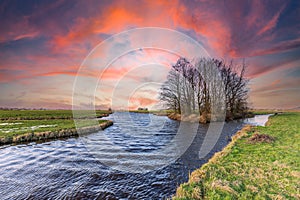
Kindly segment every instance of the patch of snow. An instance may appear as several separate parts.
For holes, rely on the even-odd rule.
[[[39,128],[55,127],[58,125],[56,124],[52,125],[40,125],[28,127],[12,128],[4,128],[0,129],[0,132],[6,133],[15,132],[19,132],[29,130],[35,130]]]
[[[58,126],[57,125],[58,124],[53,125],[40,125],[28,127],[32,130],[34,130],[40,128],[54,127]]]
[[[22,123],[18,123],[20,122],[16,123],[0,123],[0,126],[15,125],[24,124]]]

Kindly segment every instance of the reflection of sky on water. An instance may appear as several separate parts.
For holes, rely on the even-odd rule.
[[[261,126],[265,126],[265,125],[268,120],[269,116],[273,115],[272,114],[268,114],[266,115],[256,115],[256,116],[252,118],[248,118],[243,121],[246,123],[252,125]]]

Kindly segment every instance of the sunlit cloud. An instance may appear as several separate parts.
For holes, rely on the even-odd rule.
[[[268,95],[276,95],[277,100],[276,107],[286,100],[282,95],[290,96],[289,103],[282,103],[282,107],[299,106],[295,99],[298,98],[295,88],[299,75],[287,82],[288,77],[286,71],[300,67],[299,54],[300,45],[299,30],[299,2],[295,1],[235,1],[135,1],[130,2],[123,0],[119,1],[101,2],[93,0],[89,3],[81,1],[71,3],[66,1],[38,2],[24,6],[25,2],[20,2],[18,6],[11,1],[0,3],[0,15],[1,19],[0,30],[0,77],[2,98],[0,106],[57,107],[70,107],[73,82],[76,76],[83,76],[89,79],[100,79],[102,96],[97,101],[98,106],[102,107],[110,104],[111,93],[116,89],[113,84],[125,78],[129,89],[121,88],[127,92],[131,92],[135,85],[153,81],[162,82],[170,67],[180,55],[175,55],[170,52],[161,52],[148,49],[136,50],[121,57],[106,68],[97,64],[106,57],[116,55],[120,49],[129,47],[148,38],[125,38],[115,46],[110,47],[108,51],[100,51],[90,56],[90,70],[77,73],[84,60],[95,46],[117,33],[134,28],[149,27],[158,27],[172,29],[182,32],[196,40],[204,47],[211,56],[229,61],[233,58],[237,63],[244,59],[248,65],[247,72],[247,77],[253,79],[251,87],[253,96],[251,100],[254,105],[267,105],[259,102],[267,102],[262,96],[262,90],[268,91]],[[130,98],[124,94],[117,97],[121,99],[117,106],[125,105],[135,109],[140,104],[145,106],[155,104],[157,96],[153,94],[149,97],[139,96]],[[159,63],[161,73],[155,73],[150,71],[144,76],[132,72],[143,64]],[[47,101],[36,96],[34,92],[37,87],[42,94],[47,95],[45,91],[49,91]],[[167,46],[172,46],[169,39],[161,39],[160,44]],[[51,86],[50,82],[60,86],[55,90],[48,90]],[[270,83],[261,85],[260,79],[267,79]],[[129,98],[132,103],[127,105]],[[61,94],[59,98],[55,93]],[[13,102],[13,98],[19,99]],[[10,96],[12,90],[14,95]]]

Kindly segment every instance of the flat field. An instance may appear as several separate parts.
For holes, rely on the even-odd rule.
[[[45,132],[58,132],[64,130],[74,130],[76,127],[73,119],[73,115],[72,110],[0,110],[0,140],[5,141],[13,141],[13,137],[19,136],[38,133]],[[96,124],[92,123],[90,119],[84,119],[92,116],[87,116],[83,110],[83,114],[81,119],[77,119],[77,128],[88,127]],[[110,115],[110,111],[97,110],[96,113],[97,120],[100,125],[107,122],[107,120],[100,120],[99,117]]]

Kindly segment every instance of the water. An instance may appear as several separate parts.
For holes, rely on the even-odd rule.
[[[265,126],[265,125],[268,120],[269,116],[273,115],[271,114],[268,114],[264,115],[256,115],[252,118],[248,118],[244,120],[244,122],[251,125],[260,126]]]
[[[188,180],[188,174],[206,162],[216,151],[220,151],[229,142],[229,138],[238,130],[243,126],[243,122],[231,122],[225,124],[219,140],[210,153],[204,159],[199,159],[199,149],[207,131],[209,125],[200,125],[196,135],[191,145],[183,155],[175,161],[156,170],[143,173],[134,173],[114,169],[108,163],[102,162],[92,151],[90,147],[99,145],[99,137],[107,136],[112,142],[103,146],[102,151],[105,158],[113,163],[118,163],[122,166],[121,160],[115,153],[113,146],[117,146],[129,154],[146,155],[155,155],[156,151],[169,143],[174,137],[178,129],[180,123],[176,121],[171,120],[166,117],[134,113],[124,116],[124,113],[114,113],[108,118],[113,118],[115,122],[113,126],[109,127],[105,131],[81,137],[58,140],[40,143],[34,143],[11,146],[9,145],[0,147],[0,199],[164,199],[173,195],[178,185]],[[146,161],[151,163],[151,158]],[[155,160],[152,165],[156,165]],[[111,148],[106,145],[112,145]]]

